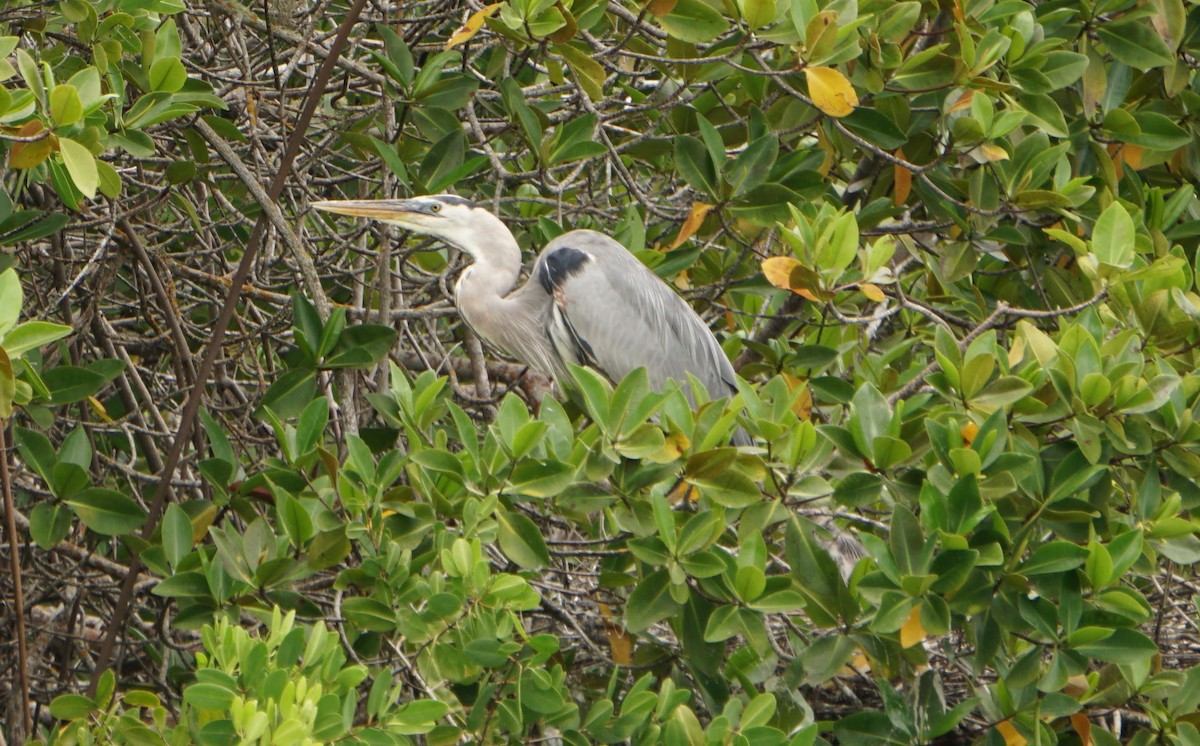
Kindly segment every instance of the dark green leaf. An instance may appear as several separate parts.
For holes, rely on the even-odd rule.
[[[64,500],[65,504],[70,506],[89,529],[103,535],[118,535],[132,532],[143,524],[146,514],[136,502],[121,492],[103,488],[90,488]]]

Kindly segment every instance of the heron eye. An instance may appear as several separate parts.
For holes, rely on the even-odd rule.
[[[434,213],[439,213],[441,210],[441,205],[437,203],[435,203],[431,205],[431,211]]]

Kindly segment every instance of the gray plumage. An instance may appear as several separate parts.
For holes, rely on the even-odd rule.
[[[522,259],[519,246],[508,228],[492,213],[458,196],[434,195],[403,200],[328,201],[312,203],[315,208],[337,213],[372,218],[437,238],[469,254],[475,261],[461,275],[455,287],[456,304],[464,320],[478,335],[502,351],[561,383],[569,381],[566,363],[591,366],[616,383],[638,367],[646,367],[651,387],[660,391],[670,379],[686,384],[689,373],[703,383],[712,399],[736,394],[735,372],[710,329],[679,295],[612,238],[591,230],[574,230],[550,241],[538,257],[527,281],[518,287]]]

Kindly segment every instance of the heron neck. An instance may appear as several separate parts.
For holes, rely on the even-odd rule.
[[[462,282],[462,288],[490,296],[507,296],[515,286],[519,277],[521,268],[521,252],[516,240],[506,229],[490,238],[487,252],[481,255],[473,252],[475,260]]]
[[[542,288],[537,282],[528,282],[522,287],[516,288],[521,266],[519,249],[515,241],[510,239],[501,249],[490,245],[488,256],[478,259],[464,271],[456,286],[456,305],[467,324],[484,340],[549,377],[561,374],[551,343],[544,330],[548,301]]]

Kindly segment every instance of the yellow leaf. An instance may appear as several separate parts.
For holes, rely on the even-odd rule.
[[[865,676],[871,672],[871,664],[867,657],[860,651],[855,656],[851,662],[844,666],[838,673],[839,676],[848,677]]]
[[[947,110],[947,114],[967,109],[969,108],[975,94],[975,89],[966,89],[955,103],[950,106]]]
[[[554,4],[563,16],[566,25],[549,35],[549,40],[555,44],[564,44],[568,42],[576,36],[578,32],[578,26],[576,20],[569,10],[564,8],[561,1]]]
[[[676,457],[682,456],[691,447],[691,442],[689,438],[681,432],[676,430],[672,430],[666,435],[664,448],[670,449]]]
[[[1130,144],[1126,144],[1121,151],[1123,162],[1135,170],[1141,170],[1142,166],[1143,149],[1139,146]]]
[[[1070,720],[1074,729],[1080,738],[1081,746],[1091,746],[1092,742],[1090,735],[1090,722],[1086,716],[1081,712],[1077,712],[1070,715]]]
[[[900,641],[902,648],[906,649],[922,642],[927,638],[928,634],[920,620],[920,606],[915,604],[910,613],[909,619],[905,623],[900,631]]]
[[[677,248],[684,243],[698,231],[708,213],[712,209],[712,205],[701,202],[694,202],[691,207],[689,214],[681,226],[676,237],[668,249],[673,249]]]
[[[1024,359],[1025,345],[1025,338],[1017,336],[1013,341],[1007,355],[1008,362],[1010,367],[1015,367]]]
[[[649,0],[648,7],[649,13],[656,18],[660,18],[671,12],[677,4],[677,0]]]
[[[1002,160],[1006,160],[1010,157],[1007,152],[1001,146],[990,143],[985,143],[980,146],[980,151],[989,162]]]
[[[770,257],[762,262],[762,270],[767,280],[773,285],[782,289],[793,290],[793,285],[791,281],[791,274],[794,269],[800,266],[800,261],[790,257]]]
[[[850,114],[859,103],[858,97],[847,78],[838,70],[827,67],[807,67],[805,70],[808,83],[809,93],[816,107],[826,114],[835,117],[842,117]]]
[[[906,203],[911,192],[912,180],[912,173],[904,166],[900,164],[894,164],[894,205],[900,206]],[[905,156],[902,149],[897,149],[895,152],[896,157],[902,160],[906,160]]]
[[[807,421],[811,419],[811,415],[813,404],[813,397],[805,381],[787,373],[782,373],[781,375],[790,392],[799,391],[793,404],[792,409],[799,419]]]
[[[882,290],[877,285],[870,283],[860,283],[859,287],[860,289],[866,297],[874,302],[882,302],[886,297]]]
[[[1004,740],[1005,746],[1027,746],[1028,740],[1017,731],[1010,721],[1006,720],[997,724],[996,729],[1002,736]]]
[[[671,505],[677,505],[681,503],[691,503],[697,501],[699,496],[698,490],[689,483],[681,481],[676,487],[669,492],[667,497],[668,501]]]
[[[979,431],[979,427],[972,421],[968,421],[960,430],[960,434],[963,439],[964,447],[970,448]]]
[[[96,416],[106,423],[112,423],[113,421],[107,411],[102,402],[93,396],[89,396],[87,400],[90,407]]]
[[[27,169],[35,167],[45,161],[52,151],[52,142],[48,134],[36,140],[14,142],[9,153],[9,167],[15,169]],[[33,119],[21,126],[15,134],[19,137],[28,138],[37,136],[43,132],[44,126],[40,120]]]
[[[447,50],[467,42],[481,30],[487,18],[495,14],[500,8],[503,3],[493,3],[472,14],[461,28],[450,37],[445,46]]]
[[[619,665],[630,665],[632,661],[632,652],[633,642],[631,637],[624,629],[623,625],[619,624],[616,616],[607,604],[600,602],[599,607],[606,632],[608,636],[613,662]]]

